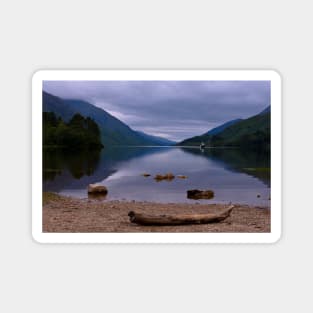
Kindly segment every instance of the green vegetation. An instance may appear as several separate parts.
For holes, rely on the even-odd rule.
[[[270,149],[270,113],[258,115],[242,121],[234,125],[227,128],[221,133],[211,138],[212,145],[223,145],[244,147],[257,149],[260,148],[268,150]]]
[[[44,205],[52,201],[57,201],[63,198],[63,197],[55,193],[49,192],[43,192],[42,194],[43,198],[42,196],[43,205]]]
[[[51,112],[43,112],[43,144],[44,148],[61,148],[71,150],[78,150],[91,149],[98,150],[102,148],[101,137],[100,131],[98,125],[89,117],[84,117],[77,113],[70,119],[68,123],[64,122],[61,117],[56,117],[55,113]]]
[[[217,134],[206,134],[187,139],[177,145],[194,146],[198,146],[202,142],[209,146],[232,146],[251,149],[258,150],[270,150],[270,112],[263,113],[262,113],[247,119],[239,121],[236,123],[226,128],[222,131]]]

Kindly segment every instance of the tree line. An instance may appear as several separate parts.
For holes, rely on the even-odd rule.
[[[43,112],[43,147],[49,147],[62,148],[71,150],[94,149],[102,149],[100,129],[93,119],[89,117],[84,117],[78,113],[73,116],[67,124],[61,117],[57,117],[54,112]]]
[[[270,130],[271,129],[267,128],[264,130],[257,130],[253,132],[244,134],[238,138],[234,139],[235,140],[226,139],[221,136],[217,135],[213,135],[210,139],[209,141],[210,145],[215,146],[235,146],[243,148],[247,148],[257,150],[270,150],[270,145],[271,139],[270,134]]]

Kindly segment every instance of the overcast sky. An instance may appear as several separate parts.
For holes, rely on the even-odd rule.
[[[203,134],[212,128],[230,120],[238,118],[246,118],[258,113],[270,104],[270,81],[43,81],[43,89],[48,92],[61,98],[85,100],[105,110],[136,130],[178,141],[193,136]]]

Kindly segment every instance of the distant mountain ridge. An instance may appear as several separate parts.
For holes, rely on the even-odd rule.
[[[261,115],[263,115],[264,114],[272,112],[271,111],[271,107],[269,106],[267,107],[262,111],[258,114]]]
[[[189,138],[177,144],[181,146],[198,146],[202,142],[209,146],[230,146],[251,147],[255,147],[265,149],[270,149],[270,106],[256,115],[246,119],[229,121],[202,135]]]
[[[150,135],[140,131],[136,131],[139,135],[148,140],[157,141],[161,144],[165,146],[170,146],[175,144],[175,142],[170,140],[169,139],[158,136]]]
[[[127,125],[104,110],[95,106],[88,102],[80,100],[70,99],[63,99],[43,91],[43,112],[53,112],[58,116],[59,116],[65,121],[69,121],[75,113],[79,113],[83,116],[92,118],[99,126],[101,134],[101,139],[104,146],[121,145],[172,145],[174,142],[161,138],[133,130]]]
[[[219,126],[212,129],[205,134],[213,135],[217,135],[217,134],[222,132],[223,130],[232,125],[242,120],[243,119],[236,119],[229,121]]]

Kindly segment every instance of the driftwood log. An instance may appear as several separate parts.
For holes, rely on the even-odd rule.
[[[174,225],[199,224],[204,224],[208,223],[219,222],[229,217],[234,207],[235,206],[231,205],[220,213],[212,213],[190,214],[176,214],[154,215],[150,215],[142,213],[131,211],[127,214],[130,218],[130,222],[141,225]]]

